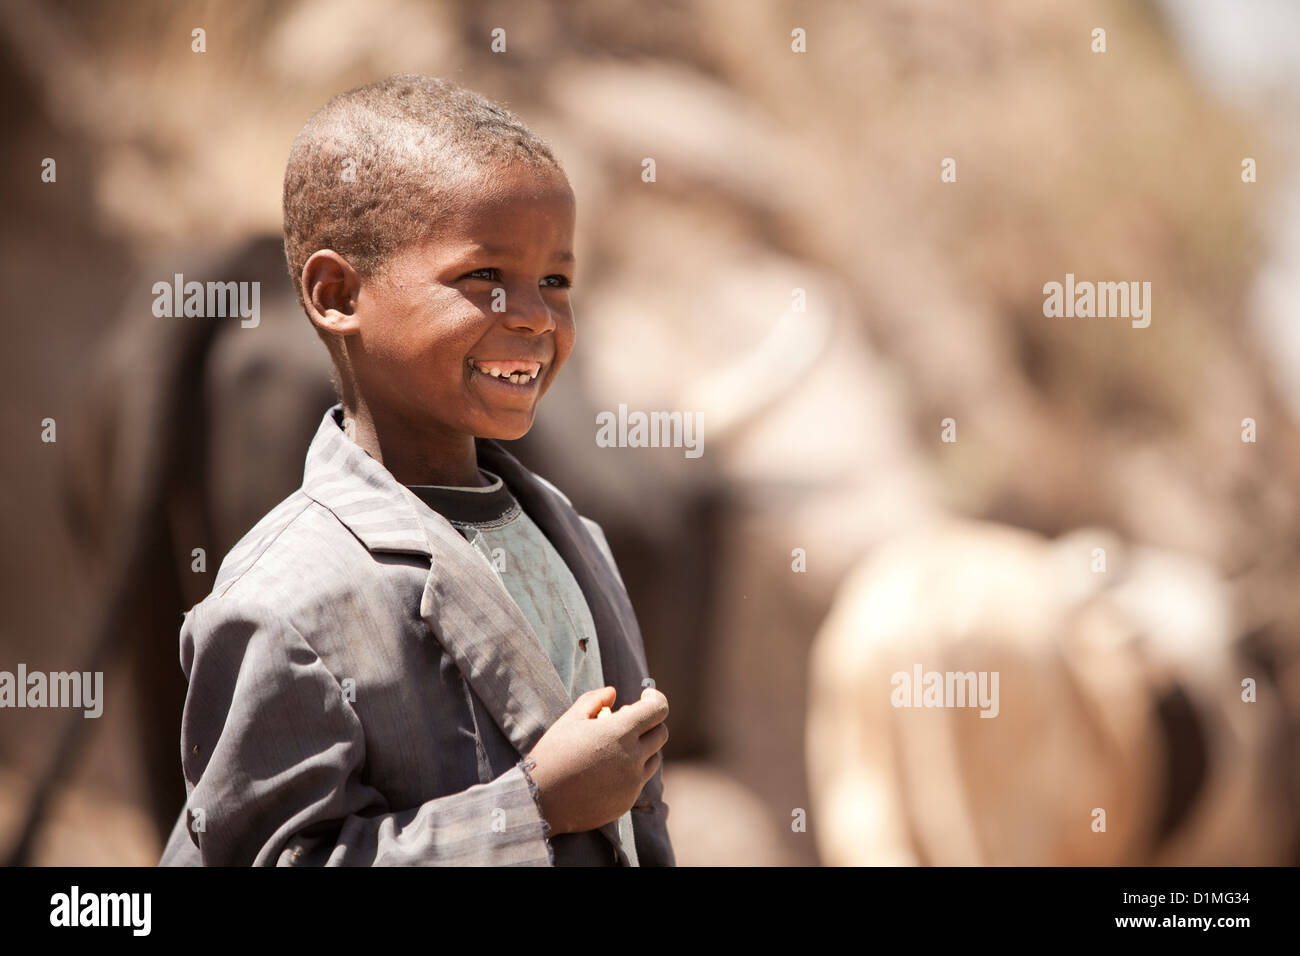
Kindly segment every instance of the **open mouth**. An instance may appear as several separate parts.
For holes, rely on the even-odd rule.
[[[487,380],[490,385],[501,387],[519,393],[526,393],[536,389],[543,363],[532,361],[509,360],[497,361],[477,361],[471,358],[467,360],[467,365],[471,372],[471,377]]]

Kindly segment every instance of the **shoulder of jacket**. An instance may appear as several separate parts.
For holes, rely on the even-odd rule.
[[[572,506],[571,500],[557,487],[552,483],[540,475],[534,472],[533,475],[543,486],[547,488],[559,497],[567,505]]]
[[[331,512],[299,489],[270,511],[232,547],[222,560],[214,580],[213,595],[222,596],[253,570],[288,560],[293,564],[292,547],[286,549],[286,532],[305,530],[314,537],[343,538],[340,529],[346,531]],[[300,536],[291,533],[290,537],[301,548]]]

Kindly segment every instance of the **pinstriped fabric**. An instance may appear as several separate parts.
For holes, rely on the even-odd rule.
[[[371,549],[428,554],[429,550],[414,506],[417,499],[394,479],[386,469],[343,435],[341,428],[341,406],[336,406],[325,416],[309,451],[304,474],[303,492],[330,510]]]
[[[190,683],[180,741],[189,798],[164,852],[163,865],[465,865],[628,864],[614,821],[592,832],[547,837],[520,759],[572,702],[531,627],[500,581],[458,532],[341,432],[341,405],[327,412],[308,453],[302,487],[263,518],[221,563],[214,592],[188,614],[181,633],[182,666]],[[639,631],[598,526],[588,528],[561,494],[492,442],[478,439],[478,450],[560,552],[592,607],[607,682],[618,688],[618,705],[638,698],[646,667]],[[641,865],[673,865],[659,772],[643,791],[633,811],[635,846]],[[208,822],[202,834],[187,825],[199,809]]]
[[[296,492],[278,505],[262,519],[235,545],[222,562],[214,583],[214,593],[222,592],[248,569],[275,539],[286,526],[311,505],[311,501],[300,493]]]
[[[180,823],[162,859],[163,865],[449,865],[548,864],[550,852],[543,837],[544,828],[522,771],[515,767],[490,782],[406,808],[392,808],[382,789],[361,772],[366,755],[366,733],[337,680],[302,634],[275,609],[282,594],[263,587],[259,568],[256,581],[246,576],[240,588],[256,583],[266,602],[249,600],[196,607],[185,627],[194,649],[187,671],[192,687],[204,687],[203,696],[187,698],[182,735],[188,811],[204,823],[187,847]],[[396,727],[396,733],[413,733],[415,727]]]

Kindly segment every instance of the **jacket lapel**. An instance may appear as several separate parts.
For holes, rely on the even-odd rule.
[[[537,480],[535,476],[497,442],[487,439],[476,439],[479,461],[490,470],[500,475],[522,507],[540,528],[571,570],[585,598],[592,616],[600,648],[604,680],[617,690],[616,707],[639,700],[642,680],[648,670],[636,648],[640,647],[639,632],[632,636],[628,630],[636,627],[636,621],[622,589],[613,587],[613,577],[591,534],[569,502]]]
[[[432,510],[342,432],[342,405],[335,405],[327,412],[308,453],[303,491],[335,514],[373,552],[413,553],[428,557],[431,565],[418,611],[505,736],[521,755],[529,753],[548,728],[573,704],[528,620],[474,548],[440,515]],[[620,703],[636,699],[640,687],[629,697],[625,684],[622,649],[613,642],[626,641],[608,594],[591,562],[602,559],[577,515],[564,507],[516,459],[490,439],[475,440],[481,463],[498,474],[569,565],[589,603],[601,645],[605,681],[616,687]],[[599,828],[627,865],[615,822]]]
[[[636,649],[640,646],[639,631],[634,642],[628,630],[636,628],[635,616],[623,590],[612,587],[614,578],[590,533],[568,501],[546,487],[512,455],[494,440],[475,439],[479,462],[499,475],[523,508],[556,549],[576,579],[589,607],[600,648],[603,679],[616,689],[615,708],[638,700],[641,692],[641,680],[647,673],[646,661]],[[598,828],[613,845],[623,866],[631,864],[623,848],[616,821]],[[662,792],[661,779],[657,774],[640,796],[658,800]],[[558,686],[558,678],[548,660],[547,664]]]
[[[428,535],[431,566],[419,612],[508,739],[522,755],[528,753],[545,732],[572,704],[558,674],[527,619],[479,554],[446,520],[421,504],[423,524]]]

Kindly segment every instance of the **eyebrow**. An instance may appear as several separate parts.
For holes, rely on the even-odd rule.
[[[489,255],[517,254],[519,250],[514,247],[504,247],[487,244],[479,244],[477,247],[477,252]],[[555,254],[552,258],[558,261],[569,263],[575,262],[574,254],[570,251],[563,251]]]

